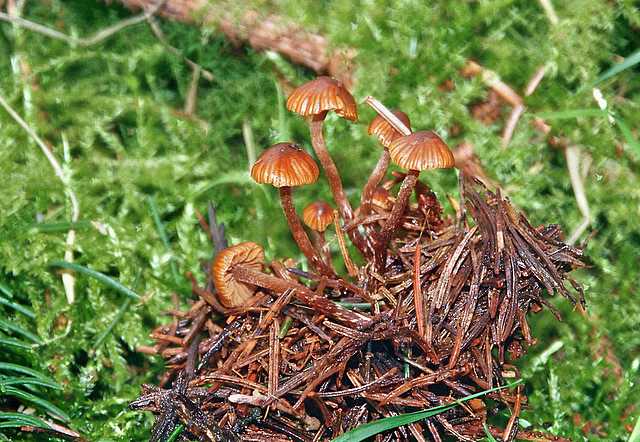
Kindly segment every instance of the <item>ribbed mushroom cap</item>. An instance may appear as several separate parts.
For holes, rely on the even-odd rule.
[[[276,187],[297,186],[313,183],[317,181],[319,174],[319,169],[313,158],[297,144],[287,142],[275,144],[264,151],[252,167],[251,173],[252,178],[258,183],[263,184],[271,184]]]
[[[393,141],[402,135],[381,116],[377,115],[371,122],[368,127],[368,134],[376,136],[381,144],[385,147],[388,148]],[[393,110],[392,113],[403,123],[410,129],[410,121],[408,117],[404,112],[397,110]]]
[[[356,121],[358,117],[356,103],[353,97],[340,81],[325,76],[321,76],[304,84],[293,91],[287,101],[287,109],[306,117],[318,115],[324,112],[333,110],[340,116],[351,121]]]
[[[455,167],[455,160],[453,154],[444,141],[435,133],[431,131],[418,131],[407,136],[403,136],[394,140],[388,148],[392,161],[399,166],[406,169],[420,171],[430,169]]]
[[[252,297],[255,290],[255,286],[236,281],[233,276],[232,270],[234,266],[239,265],[256,271],[260,271],[264,258],[264,252],[261,246],[252,242],[243,242],[225,249],[218,253],[211,266],[211,272],[216,289],[218,298],[222,305],[228,308],[240,307],[249,299]]]
[[[372,195],[371,200],[372,204],[384,209],[389,209],[392,203],[389,198],[391,193],[383,187],[377,187],[374,191]]]
[[[320,232],[324,232],[333,221],[333,209],[329,204],[324,201],[317,201],[307,205],[303,211],[303,220],[306,225],[313,230]]]

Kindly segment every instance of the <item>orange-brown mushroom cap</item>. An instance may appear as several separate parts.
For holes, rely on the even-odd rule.
[[[287,109],[306,117],[319,115],[327,111],[333,110],[340,116],[351,121],[356,121],[358,117],[356,103],[353,97],[340,81],[325,76],[321,76],[304,84],[293,91],[287,101]]]
[[[394,140],[402,136],[402,135],[381,116],[377,115],[371,122],[368,127],[368,135],[375,135],[384,147],[388,148]],[[397,110],[393,110],[392,112],[407,128],[411,129],[409,117],[404,112]]]
[[[252,167],[251,172],[251,176],[257,183],[264,184],[271,184],[276,187],[297,186],[313,183],[317,181],[319,174],[319,169],[313,158],[297,144],[287,142],[275,144],[264,151]]]
[[[313,230],[320,232],[324,232],[333,221],[333,208],[327,203],[323,201],[317,201],[307,205],[303,211],[303,220],[306,225]]]
[[[430,169],[455,167],[455,160],[452,152],[443,140],[435,133],[431,131],[418,131],[407,136],[403,136],[393,141],[389,147],[390,156],[393,162],[399,166],[406,169],[420,171]]]
[[[224,306],[228,308],[240,307],[248,300],[252,297],[255,290],[255,286],[236,281],[233,275],[232,270],[234,266],[239,265],[256,271],[260,271],[264,260],[264,252],[261,246],[252,242],[243,242],[225,249],[218,253],[211,266],[211,272],[219,301]]]

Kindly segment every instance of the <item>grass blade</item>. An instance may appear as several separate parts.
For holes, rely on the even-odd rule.
[[[157,206],[153,197],[148,197],[148,202],[153,220],[157,231],[161,241],[170,255],[169,265],[175,284],[180,285],[180,278],[175,261],[175,257],[164,226],[159,214]]]
[[[38,371],[21,365],[5,362],[0,362],[0,371],[11,372],[19,373],[28,375],[39,380],[43,383],[48,384],[52,388],[61,389],[62,387],[56,382],[52,379]]]
[[[30,350],[34,347],[32,346],[34,345],[26,343],[23,341],[11,338],[1,337],[0,335],[0,346],[4,345],[5,346],[13,347],[18,348]]]
[[[11,386],[7,386],[2,388],[4,395],[14,397],[23,401],[29,402],[39,407],[50,414],[65,422],[70,422],[70,417],[65,412],[50,402],[32,394]]]
[[[40,223],[32,224],[29,228],[29,232],[51,233],[55,233],[66,232],[71,229],[76,230],[82,230],[91,227],[91,222],[87,220],[81,220],[83,221],[71,222]]]
[[[627,144],[638,154],[640,154],[640,143],[634,137],[631,129],[624,120],[620,118],[616,118],[616,122]]]
[[[173,431],[167,440],[167,442],[175,442],[184,430],[184,426],[180,423]]]
[[[431,408],[426,410],[404,414],[387,418],[376,420],[360,426],[334,439],[333,442],[360,442],[379,433],[428,418],[436,415],[453,408],[462,403],[472,399],[504,389],[511,388],[523,382],[522,379],[506,385],[486,390],[467,396],[452,403]]]
[[[30,340],[36,344],[42,344],[42,340],[38,336],[31,332],[11,322],[7,321],[3,319],[0,319],[0,329],[12,332]]]
[[[109,325],[98,337],[90,353],[96,351],[111,332],[117,323],[119,322],[130,305],[132,301],[131,298],[127,298],[119,309],[115,316],[113,320]]]
[[[628,442],[640,442],[640,416],[636,421],[636,423],[632,432],[628,440]]]
[[[16,412],[0,412],[0,428],[18,428],[24,426],[29,426],[41,428],[46,429],[50,429],[50,426],[40,419],[36,417],[22,413]]]
[[[640,63],[640,50],[637,51],[626,57],[623,62],[617,64],[613,66],[606,71],[600,76],[596,80],[594,84],[595,85],[608,79],[627,69],[628,69],[639,63]]]
[[[62,268],[76,271],[87,276],[89,276],[97,280],[107,286],[133,299],[138,300],[140,299],[140,295],[110,277],[99,272],[77,264],[64,261],[54,261],[49,264],[51,267]]]
[[[572,119],[582,117],[607,117],[607,112],[602,110],[598,108],[586,108],[584,109],[575,109],[560,111],[545,112],[537,113],[536,116],[543,119],[548,120],[557,120]]]
[[[17,386],[32,385],[55,389],[62,389],[58,384],[52,384],[48,382],[35,378],[31,377],[12,377],[6,378],[0,377],[0,390],[6,386]]]
[[[491,433],[486,423],[483,423],[483,427],[486,437],[487,437],[487,441],[492,442],[497,442],[496,440]]]
[[[0,305],[4,305],[7,307],[19,312],[32,319],[35,319],[35,315],[34,311],[27,307],[21,305],[17,303],[11,301],[5,298],[0,296]]]

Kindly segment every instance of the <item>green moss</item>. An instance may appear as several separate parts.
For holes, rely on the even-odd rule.
[[[311,76],[307,70],[244,48],[237,49],[215,31],[162,21],[167,40],[214,74],[215,81],[199,80],[197,114],[207,130],[197,120],[180,117],[192,74],[181,58],[167,52],[144,23],[128,29],[92,48],[79,48],[0,22],[0,52],[11,56],[0,58],[0,91],[50,145],[57,158],[64,158],[63,139],[68,142],[66,166],[81,203],[81,220],[95,222],[77,232],[76,261],[133,287],[139,271],[137,290],[145,299],[127,308],[99,349],[91,353],[95,340],[113,322],[126,297],[93,280],[77,275],[77,303],[67,306],[60,278],[47,264],[64,256],[65,233],[34,230],[32,225],[40,218],[49,223],[68,222],[71,213],[64,191],[41,152],[4,111],[0,111],[0,187],[0,280],[34,307],[40,337],[48,343],[31,358],[66,388],[56,398],[72,417],[72,426],[92,440],[144,440],[152,418],[125,410],[141,382],[153,382],[162,370],[161,361],[133,353],[136,346],[150,343],[147,336],[171,302],[169,294],[176,290],[184,302],[189,296],[184,271],[199,273],[201,261],[210,258],[211,248],[195,217],[195,210],[205,211],[208,200],[214,201],[231,240],[252,240],[265,244],[270,256],[299,256],[289,236],[273,189],[259,188],[246,179],[247,153],[242,136],[242,122],[250,124],[259,150],[287,134],[307,145],[309,140],[305,122],[279,109],[275,72],[282,72],[294,85]],[[552,27],[536,1],[448,2],[330,2],[282,0],[267,7],[329,37],[332,45],[358,48],[355,97],[371,94],[407,112],[417,128],[436,128],[453,146],[464,139],[473,143],[489,174],[504,185],[507,193],[536,223],[558,223],[569,233],[580,221],[562,152],[549,148],[529,124],[537,113],[597,107],[588,86],[621,55],[630,54],[640,46],[639,15],[631,1],[570,0],[555,3],[561,24]],[[550,121],[556,134],[569,137],[593,160],[585,182],[595,232],[585,249],[592,266],[577,276],[585,286],[592,321],[588,321],[558,302],[566,321],[559,324],[546,314],[534,319],[532,325],[541,342],[522,363],[530,395],[530,408],[524,416],[533,427],[549,430],[572,439],[625,440],[638,411],[627,412],[638,393],[640,303],[637,299],[640,189],[637,177],[640,152],[632,150],[617,127],[601,116]],[[501,124],[484,126],[471,118],[466,107],[487,95],[480,81],[463,79],[457,72],[467,58],[475,58],[520,91],[541,64],[549,69],[537,92],[526,100],[527,110],[508,149],[500,149]],[[364,131],[373,113],[362,107],[362,119],[355,126],[331,117],[327,131],[328,144],[345,178],[348,193],[354,202],[380,150]],[[74,35],[86,35],[130,15],[125,9],[97,1],[49,1],[46,5],[28,1],[24,16]],[[600,85],[614,112],[629,125],[636,140],[640,92],[637,69],[630,69]],[[440,195],[457,193],[455,176],[445,171],[426,178]],[[619,382],[597,348],[606,336],[625,374]],[[325,182],[295,192],[298,208],[313,199],[330,197]],[[171,249],[161,242],[147,199],[154,197]],[[574,419],[574,414],[603,427],[607,436],[585,435]],[[541,364],[535,358],[556,340],[563,347]],[[28,62],[34,77],[24,79],[15,68],[19,59]],[[446,93],[437,87],[446,79],[452,79],[456,89]],[[464,130],[458,137],[449,133],[454,122]]]

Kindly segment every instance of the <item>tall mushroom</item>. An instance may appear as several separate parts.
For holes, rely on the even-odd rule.
[[[402,183],[389,217],[379,233],[375,249],[376,261],[376,267],[379,272],[383,271],[386,258],[386,251],[387,245],[393,233],[401,223],[403,214],[411,194],[416,185],[420,171],[439,168],[454,168],[455,161],[451,151],[443,140],[435,133],[431,131],[418,131],[406,136],[398,138],[390,144],[389,149],[391,160],[399,166],[409,170]]]
[[[331,265],[331,257],[325,241],[324,233],[327,228],[333,221],[333,209],[326,201],[315,201],[303,209],[303,222],[311,229],[315,244],[315,245],[320,254],[328,265]]]
[[[372,321],[367,317],[357,312],[349,310],[322,296],[317,294],[305,286],[295,281],[287,280],[261,272],[261,268],[263,264],[264,254],[262,247],[252,242],[245,242],[224,249],[215,257],[211,267],[211,272],[220,302],[231,308],[243,306],[252,295],[256,287],[261,287],[277,293],[282,293],[288,290],[294,290],[293,294],[298,301],[322,314],[339,321],[344,322],[358,329],[369,325]]]
[[[310,128],[312,145],[325,172],[334,198],[341,216],[345,222],[349,222],[353,217],[353,210],[346,196],[338,170],[327,149],[323,133],[323,124],[328,112],[333,111],[338,115],[350,121],[356,121],[358,117],[356,103],[353,97],[340,81],[325,76],[321,76],[308,82],[294,90],[288,98],[287,103],[287,109],[307,118]],[[364,246],[364,240],[360,236],[355,228],[350,236],[356,246],[362,251]]]
[[[315,183],[318,179],[319,169],[312,157],[297,144],[287,142],[273,145],[263,152],[251,168],[251,176],[259,184],[271,184],[278,189],[284,213],[294,239],[302,252],[307,258],[311,266],[321,273],[327,275],[335,274],[324,262],[312,245],[305,231],[295,210],[292,199],[292,187]]]
[[[389,165],[390,157],[388,147],[394,140],[403,135],[403,133],[398,131],[390,124],[381,115],[377,115],[371,122],[368,128],[369,135],[375,135],[383,147],[383,152],[363,189],[361,197],[360,216],[367,215],[371,203],[371,199],[376,188],[385,175]],[[410,121],[407,115],[403,112],[395,109],[392,113],[410,130]]]

